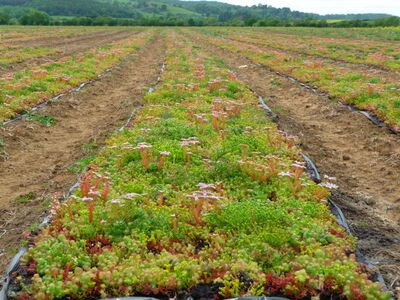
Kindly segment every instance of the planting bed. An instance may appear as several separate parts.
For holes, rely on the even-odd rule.
[[[114,65],[129,54],[135,51],[143,45],[152,37],[152,30],[148,30],[135,36],[135,32],[125,33],[118,39],[103,40],[98,37],[103,44],[96,42],[94,49],[74,46],[78,49],[83,50],[76,53],[70,49],[70,55],[63,55],[57,58],[49,58],[42,62],[37,61],[31,66],[3,75],[0,85],[0,122],[13,117],[19,113],[30,109],[36,105],[43,102],[56,95],[67,91],[83,82],[87,81],[94,78],[100,73]],[[54,48],[33,48],[36,50],[28,49],[20,49],[21,54],[27,53],[31,59],[38,50],[38,54],[48,55],[56,53],[62,50]],[[84,43],[90,46],[90,41],[93,37],[89,39],[86,36]],[[18,59],[10,49],[5,49],[6,53],[13,53],[13,58]]]
[[[35,44],[39,41],[47,40],[56,38],[60,38],[75,37],[92,33],[98,32],[103,30],[104,32],[104,27],[51,27],[51,31],[48,26],[2,26],[0,29],[1,38],[5,45],[13,45],[15,44],[20,45],[26,43]]]
[[[111,29],[89,28],[59,27],[50,29],[47,27],[2,27],[0,30],[0,35],[2,39],[2,43],[0,46],[1,59],[0,57],[0,76],[9,77],[11,72],[15,72],[29,66],[34,66],[40,64],[47,63],[52,60],[94,47],[115,41],[122,38],[132,34],[132,29]]]
[[[382,292],[380,285],[369,281],[367,269],[355,261],[355,240],[337,224],[327,205],[328,188],[335,188],[334,179],[328,177],[318,186],[306,176],[304,161],[296,145],[297,139],[278,130],[259,105],[258,98],[219,58],[209,56],[199,46],[168,32],[166,70],[157,89],[144,98],[144,105],[137,113],[131,127],[113,135],[80,179],[79,189],[63,203],[52,202],[51,225],[28,238],[29,251],[22,259],[20,268],[12,275],[13,281],[9,293],[10,298],[29,299],[101,298],[117,296],[147,295],[160,298],[185,297],[222,299],[248,295],[269,295],[303,299],[318,296],[323,299],[346,297],[350,299],[390,299],[390,294]]]
[[[23,231],[33,228],[48,209],[49,199],[60,196],[67,191],[76,179],[77,175],[102,144],[109,133],[125,123],[133,109],[140,105],[142,98],[149,86],[154,83],[159,75],[164,52],[163,38],[155,31],[153,37],[145,44],[124,58],[110,70],[78,91],[67,93],[55,101],[50,101],[48,105],[27,115],[26,118],[19,119],[5,125],[0,131],[4,142],[0,148],[0,270],[2,274],[17,248]]]
[[[315,160],[321,173],[336,176],[339,189],[333,193],[333,198],[345,212],[353,232],[359,239],[358,244],[362,253],[366,255],[382,273],[389,287],[394,290],[399,289],[400,261],[400,216],[399,211],[400,175],[398,171],[400,164],[400,145],[399,136],[391,133],[385,126],[379,127],[360,114],[351,111],[346,107],[331,100],[321,92],[311,90],[285,76],[279,75],[265,67],[248,59],[243,55],[212,44],[192,32],[188,35],[197,44],[204,46],[209,52],[221,57],[237,71],[239,78],[247,84],[259,94],[265,96],[268,105],[273,111],[280,128],[298,136],[303,150]]]
[[[213,30],[218,34],[235,39],[286,51],[326,58],[330,58],[339,61],[369,65],[387,70],[396,70],[400,69],[400,61],[399,57],[400,43],[395,41],[382,41],[363,39],[351,39],[340,37],[333,38],[329,37],[313,36],[305,35],[305,32],[298,34],[285,34],[263,29],[238,29],[234,31],[224,28]]]
[[[215,31],[208,29],[200,31],[207,36],[207,41],[227,50],[241,54],[253,61],[259,63],[283,74],[291,76],[297,80],[327,93],[331,98],[341,100],[358,108],[369,111],[383,120],[396,132],[400,132],[400,90],[398,84],[399,76],[397,72],[386,72],[382,70],[372,70],[366,66],[342,64],[327,58],[311,56],[305,51],[295,45],[281,46],[276,42],[274,47],[266,47],[262,45],[272,43],[274,39],[265,41],[260,37],[255,40],[247,37],[247,34],[240,35],[233,33],[225,33],[229,36],[234,35],[232,39],[225,38]],[[288,37],[287,40],[290,44],[295,38]],[[351,54],[351,46],[349,50],[343,50],[346,54]],[[292,47],[298,50],[292,51],[287,49]],[[397,62],[399,58],[392,58]],[[344,57],[344,53],[339,56]],[[376,57],[375,62],[379,61]]]

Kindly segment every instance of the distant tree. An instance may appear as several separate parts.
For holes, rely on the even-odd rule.
[[[244,21],[245,25],[248,26],[253,26],[256,22],[257,24],[258,19],[254,17],[249,17],[251,18],[246,18]]]
[[[384,19],[383,23],[382,21],[382,26],[399,26],[400,24],[400,18],[398,17],[393,17],[395,16]]]
[[[87,26],[92,25],[93,21],[92,18],[88,17],[79,17],[74,19],[76,20],[76,25],[83,26]]]
[[[0,25],[9,24],[9,22],[11,18],[8,14],[2,13],[0,13]]]
[[[106,16],[99,16],[95,18],[93,22],[93,25],[101,26],[110,25],[114,25],[114,23],[113,18]]]
[[[20,18],[19,20],[22,25],[49,25],[50,21],[50,18],[48,14],[44,12],[36,10],[31,10]]]
[[[8,21],[8,25],[18,25],[19,23],[17,18],[12,18]]]

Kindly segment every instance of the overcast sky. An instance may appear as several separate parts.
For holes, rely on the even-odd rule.
[[[240,5],[267,4],[276,7],[288,7],[294,10],[305,12],[312,12],[322,14],[351,13],[367,13],[371,12],[376,13],[387,13],[400,16],[400,0],[218,0],[219,2],[223,2]]]

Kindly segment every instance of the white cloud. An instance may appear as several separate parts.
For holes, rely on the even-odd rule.
[[[322,14],[351,13],[386,13],[400,16],[400,0],[378,0],[380,1],[372,0],[221,0],[219,1],[233,4],[242,5],[267,4],[276,7],[288,7],[294,10],[305,12],[310,12]]]

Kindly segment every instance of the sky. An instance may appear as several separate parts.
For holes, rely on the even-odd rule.
[[[305,12],[311,12],[320,14],[353,13],[385,13],[400,16],[400,0],[326,0],[218,0],[216,1],[240,5],[267,4],[278,8],[283,7],[288,7],[294,10]]]

